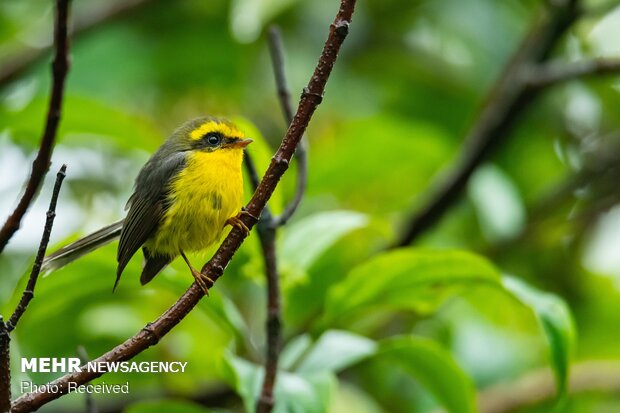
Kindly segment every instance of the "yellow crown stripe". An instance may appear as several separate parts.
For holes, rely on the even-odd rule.
[[[242,133],[237,129],[233,126],[229,124],[212,121],[208,121],[190,132],[190,138],[193,140],[198,140],[202,138],[205,134],[212,132],[218,132],[222,134],[227,137],[242,137]]]

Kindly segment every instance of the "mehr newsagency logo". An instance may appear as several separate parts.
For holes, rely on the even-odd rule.
[[[93,361],[82,364],[81,359],[74,357],[62,358],[39,357],[41,358],[21,358],[21,373],[78,373],[83,372],[106,373],[110,372],[129,373],[142,373],[146,374],[159,373],[184,373],[188,362],[174,361],[144,361],[140,362],[130,361],[111,362],[99,361]],[[63,392],[94,393],[129,393],[129,382],[122,384],[108,384],[104,382],[96,384],[79,385],[75,382],[69,382],[66,389],[60,387],[53,382],[41,385],[37,385],[29,381],[22,381],[20,387],[22,393],[33,392],[41,392],[58,393]]]

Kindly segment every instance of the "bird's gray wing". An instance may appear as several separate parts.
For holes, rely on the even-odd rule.
[[[137,178],[135,190],[128,202],[129,211],[122,227],[117,254],[118,267],[115,288],[125,267],[131,258],[155,231],[169,206],[167,200],[170,180],[185,166],[187,153],[181,152],[165,155],[158,151],[147,163],[143,168]]]

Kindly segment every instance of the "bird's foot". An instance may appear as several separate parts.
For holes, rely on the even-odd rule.
[[[206,275],[202,273],[194,268],[190,266],[190,269],[192,274],[195,279],[195,280],[199,287],[203,290],[204,294],[208,296],[209,295],[209,291],[207,283],[208,283],[213,286],[214,281]]]
[[[195,269],[191,264],[189,260],[183,251],[180,251],[180,253],[190,270],[198,286],[203,290],[204,294],[208,296],[208,287],[207,283],[213,286],[214,281],[206,275]]]
[[[253,218],[253,219],[257,219],[255,217],[246,210],[242,209],[236,216],[231,217],[227,219],[226,224],[227,224],[240,229],[245,232],[246,236],[250,231],[249,229],[241,219],[242,216],[249,216]]]

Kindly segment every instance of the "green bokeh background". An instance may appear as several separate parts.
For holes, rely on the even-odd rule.
[[[459,155],[467,131],[498,74],[541,9],[541,2],[532,0],[360,0],[347,39],[326,90],[325,98],[308,128],[309,176],[307,193],[293,220],[279,232],[278,247],[282,276],[285,343],[276,409],[281,412],[431,412],[441,407],[457,413],[472,411],[475,394],[551,365],[559,375],[566,364],[561,351],[576,364],[598,360],[611,367],[620,358],[618,320],[620,312],[620,218],[618,176],[604,170],[573,190],[561,190],[573,177],[619,155],[620,99],[618,77],[574,81],[552,88],[533,103],[505,143],[472,177],[466,192],[442,220],[416,242],[415,249],[384,256],[381,251],[395,240],[412,210],[421,205],[439,172]],[[52,237],[53,249],[120,218],[138,169],[176,126],[190,118],[207,114],[237,118],[256,142],[249,148],[263,172],[286,128],[277,99],[266,41],[266,28],[275,23],[282,29],[290,87],[295,101],[311,74],[338,6],[337,0],[146,1],[132,11],[91,28],[74,38],[63,116],[50,171],[69,165]],[[139,355],[136,360],[188,361],[186,374],[109,374],[96,382],[130,383],[130,396],[106,395],[94,397],[100,411],[155,412],[245,411],[254,397],[264,353],[265,285],[258,239],[252,234],[206,299],[160,343]],[[132,335],[174,303],[192,281],[183,263],[177,261],[145,288],[138,285],[139,257],[130,262],[117,292],[113,294],[116,245],[112,244],[39,281],[35,298],[12,338],[14,396],[22,379],[42,383],[60,376],[52,373],[26,376],[19,371],[19,357],[74,357],[80,345],[94,358]],[[50,56],[48,52],[14,80],[0,86],[0,217],[11,212],[38,146],[48,100]],[[0,314],[7,317],[17,301],[36,251],[55,174],[50,173],[22,228],[0,258]],[[51,42],[52,1],[0,1],[0,65],[7,65],[23,54]],[[559,42],[552,57],[568,61],[620,54],[620,8],[595,0],[583,2],[588,10],[605,9],[585,16]],[[560,406],[564,412],[612,412],[620,409],[618,390],[569,394]],[[123,1],[73,0],[73,21],[81,21]],[[84,412],[84,396],[70,395],[41,408],[42,412]],[[277,213],[294,192],[295,165],[287,174],[269,204]],[[551,399],[517,411],[547,412],[555,402]],[[196,264],[209,258],[209,252],[190,257]],[[432,280],[422,286],[410,283],[426,276]],[[574,345],[571,319],[579,336]]]

